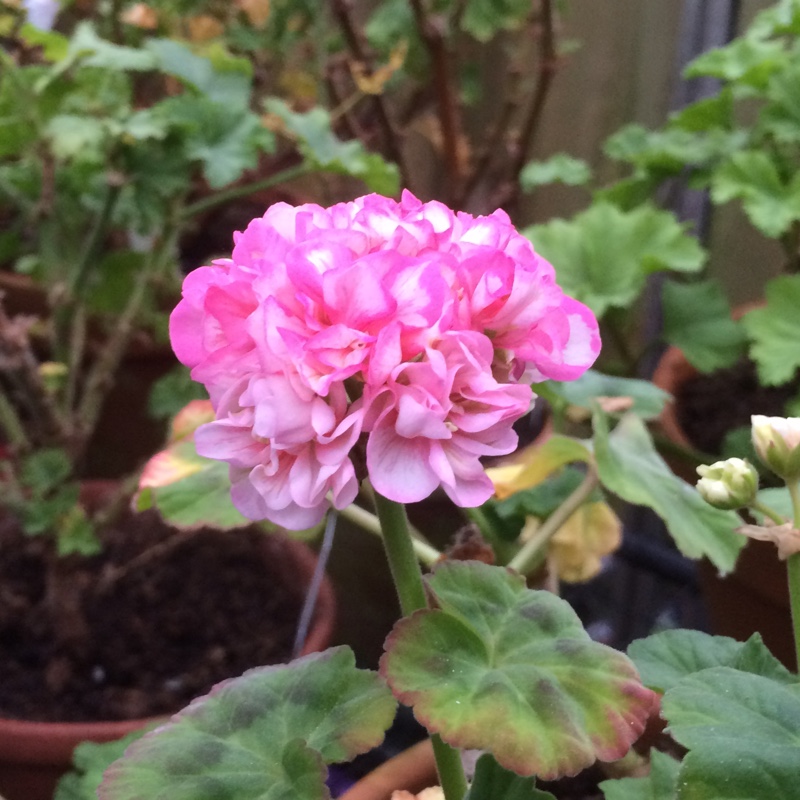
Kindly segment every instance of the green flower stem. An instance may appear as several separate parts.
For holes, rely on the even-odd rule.
[[[532,538],[523,546],[509,563],[508,566],[524,575],[530,572],[542,563],[544,559],[545,549],[549,541],[558,531],[570,516],[587,500],[599,483],[598,475],[594,466],[590,464],[586,476],[582,482],[547,519]]]
[[[219,192],[188,205],[183,208],[181,215],[184,220],[189,219],[201,213],[220,205],[272,187],[304,175],[311,171],[305,163],[281,171],[267,178],[247,184],[235,186],[225,191]]]
[[[427,600],[421,573],[413,547],[404,506],[388,499],[376,492],[374,496],[378,518],[381,526],[386,553],[403,615],[407,616],[419,609],[427,607]]]
[[[798,670],[800,667],[800,553],[794,553],[787,560],[787,569],[790,597],[791,612],[797,663]],[[795,528],[800,528],[800,482],[795,479],[786,483],[791,497],[793,512],[793,523]]]
[[[772,509],[770,508],[760,501],[755,500],[749,504],[749,508],[762,514],[771,520],[777,525],[783,525],[786,521],[782,516]]]
[[[349,520],[368,532],[383,538],[380,520],[372,513],[353,503],[349,506],[339,511],[340,515]],[[427,567],[432,567],[441,557],[441,553],[429,544],[418,539],[411,532],[412,542],[416,558]]]
[[[427,599],[420,569],[414,549],[404,506],[374,492],[375,504],[382,531],[385,550],[398,595],[403,616],[407,616],[417,610],[427,608]],[[467,783],[458,751],[452,748],[434,734],[432,740],[439,778],[446,800],[462,800],[467,790]]]

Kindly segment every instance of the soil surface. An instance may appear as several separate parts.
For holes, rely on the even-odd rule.
[[[676,412],[679,423],[688,437],[700,451],[713,455],[720,455],[725,437],[728,432],[740,427],[750,427],[750,415],[785,416],[786,403],[800,392],[800,380],[782,386],[766,387],[760,385],[752,362],[743,361],[733,367],[708,374],[700,374],[684,383],[678,390],[676,396]]]
[[[127,518],[103,534],[104,555],[90,558],[71,557],[57,562],[68,571],[70,596],[57,603],[48,602],[46,574],[47,541],[41,537],[26,537],[8,514],[0,514],[0,716],[48,721],[111,720],[147,717],[174,712],[223,679],[241,674],[247,668],[289,660],[302,598],[302,583],[287,567],[286,541],[253,529],[225,532],[207,529],[190,533],[177,533],[165,526],[153,511]],[[78,620],[89,627],[71,625],[70,606],[74,602]]]

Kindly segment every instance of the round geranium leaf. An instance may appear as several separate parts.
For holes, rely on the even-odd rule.
[[[325,784],[326,764],[348,760],[380,743],[397,707],[386,685],[374,672],[356,669],[353,652],[344,646],[301,658],[287,665],[258,668],[218,685],[210,694],[195,701],[170,721],[131,745],[123,756],[105,772],[98,796],[103,800],[281,800],[326,800],[330,796]]]
[[[622,757],[642,731],[655,703],[655,694],[641,684],[634,665],[625,655],[591,640],[568,603],[547,592],[527,589],[522,577],[510,570],[474,562],[444,562],[427,581],[436,608],[421,610],[399,622],[390,635],[380,668],[398,699],[414,708],[415,715],[430,730],[455,747],[488,750],[502,766],[520,775],[535,775],[548,779],[575,774],[598,759],[613,760]]]

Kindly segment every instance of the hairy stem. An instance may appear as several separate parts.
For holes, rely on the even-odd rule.
[[[384,545],[403,614],[407,616],[417,610],[427,608],[427,599],[420,569],[413,547],[404,506],[388,499],[376,492],[375,497],[376,508],[383,533]],[[445,743],[436,735],[431,735],[440,781],[446,800],[462,800],[467,791],[467,783],[458,752]]]
[[[787,560],[787,569],[790,598],[791,614],[793,629],[797,668],[800,669],[800,553],[793,553]],[[800,528],[800,482],[795,479],[786,483],[791,497],[793,512],[793,524],[795,528]]]

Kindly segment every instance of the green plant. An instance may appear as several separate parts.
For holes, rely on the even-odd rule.
[[[797,62],[800,51],[800,5],[792,0],[783,0],[757,15],[748,29],[729,44],[700,55],[685,68],[686,79],[706,77],[718,80],[722,86],[716,96],[695,102],[671,116],[665,127],[651,132],[637,125],[627,126],[608,140],[606,153],[633,168],[629,177],[601,192],[601,198],[629,209],[652,196],[671,178],[682,177],[694,188],[707,189],[715,207],[739,200],[749,222],[765,237],[779,242],[783,252],[783,275],[768,281],[765,288],[766,305],[747,312],[740,321],[730,321],[722,290],[715,281],[665,281],[662,290],[665,340],[678,345],[698,370],[707,371],[732,365],[746,350],[756,365],[759,379],[766,387],[790,382],[800,366],[800,333],[796,315],[800,293],[800,183],[796,177],[800,158],[800,119],[795,87],[798,76]]]

